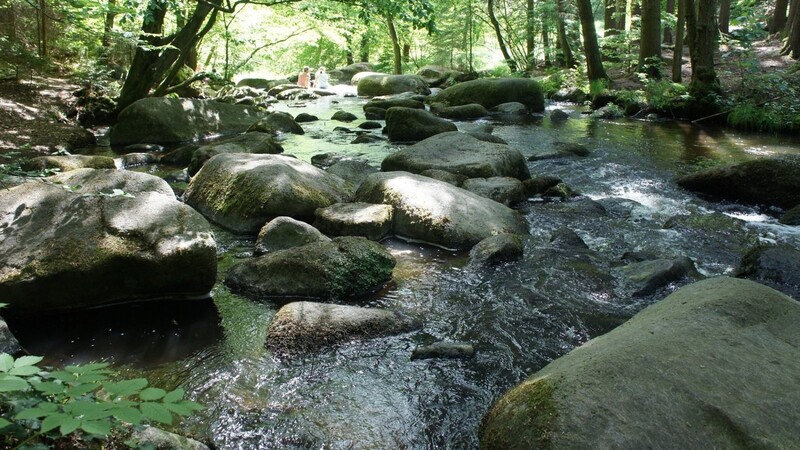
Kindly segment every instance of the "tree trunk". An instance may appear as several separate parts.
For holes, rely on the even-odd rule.
[[[359,55],[359,62],[369,62],[370,47],[369,44],[370,44],[369,33],[365,32],[361,37]]]
[[[605,72],[602,62],[602,57],[597,39],[591,3],[591,0],[577,0],[578,8],[580,19],[587,65],[587,74],[590,81],[601,80],[609,80]]]
[[[720,32],[725,33],[729,33],[730,15],[731,9],[731,0],[720,0],[719,15],[719,28]]]
[[[682,83],[682,61],[684,42],[684,37],[686,0],[678,0],[677,20],[675,32],[675,41],[673,54],[672,75],[673,82],[678,83]]]
[[[150,68],[158,59],[160,52],[156,50],[149,50],[137,46],[131,65],[117,101],[117,111],[120,111],[135,101],[145,97],[153,86],[153,82],[148,75]],[[151,19],[143,23],[140,39],[149,44],[154,45],[160,40],[156,37],[162,33],[164,20],[167,11],[166,4],[158,0],[150,0],[147,7]]]
[[[38,5],[38,53],[40,57],[45,58],[48,56],[48,44],[47,21],[46,0],[39,0]]]
[[[627,0],[616,0],[615,10],[614,8],[616,19],[616,30],[627,30],[626,16],[627,6]]]
[[[107,0],[107,9],[104,22],[104,29],[102,38],[101,43],[103,48],[109,48],[111,45],[111,34],[113,30],[114,23],[116,15],[116,6],[117,0]]]
[[[402,58],[401,49],[398,36],[396,30],[393,19],[389,16],[387,20],[388,31],[390,36],[393,52],[393,74],[402,74]]]
[[[663,39],[663,43],[668,44],[674,44],[673,37],[673,31],[671,27],[665,24],[664,28]],[[671,14],[675,14],[675,0],[666,0],[666,13]]]
[[[575,67],[576,63],[570,46],[566,29],[566,22],[565,18],[566,14],[566,0],[557,0],[558,15],[557,22],[557,46],[560,51],[557,55],[558,66],[570,68]]]
[[[502,35],[500,24],[495,15],[494,8],[494,0],[487,0],[487,9],[489,18],[496,35],[501,52],[510,70],[513,72],[517,72],[517,64],[511,56],[508,50]]]
[[[786,24],[786,19],[787,9],[789,4],[789,0],[776,0],[771,24],[769,30],[770,33],[775,33],[782,32]]]
[[[792,0],[789,20],[786,27],[787,41],[782,53],[790,56],[794,59],[800,59],[800,0]]]
[[[686,17],[687,35],[689,44],[692,70],[692,77],[689,89],[690,94],[697,100],[704,98],[710,94],[720,92],[720,86],[714,68],[714,60],[715,40],[717,31],[715,26],[716,10],[716,0],[686,0]]]
[[[543,23],[542,30],[542,41],[544,57],[544,63],[546,67],[551,67],[553,63],[551,58],[550,47],[550,42],[548,28],[546,23]]]
[[[615,17],[616,5],[616,0],[604,0],[604,38],[618,33],[617,26],[617,22]]]
[[[411,45],[407,43],[404,43],[403,46],[402,51],[402,55],[403,61],[407,63],[410,62],[411,58]]]
[[[661,41],[660,0],[642,0],[641,27],[641,37],[638,70],[646,73],[649,77],[660,78],[661,52]]]
[[[534,0],[527,0],[526,19],[526,70],[530,72],[534,70],[536,65],[535,56],[535,29]]]

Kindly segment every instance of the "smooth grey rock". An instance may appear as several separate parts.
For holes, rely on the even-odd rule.
[[[437,342],[430,345],[417,347],[412,351],[411,360],[430,359],[469,359],[473,358],[475,354],[475,350],[473,345],[469,343],[449,342]]]
[[[453,249],[465,249],[470,248],[485,238],[502,233],[528,234],[527,223],[517,212],[503,205],[454,186],[448,183],[405,172],[382,172],[370,175],[359,188],[355,197],[357,201],[379,204],[391,204],[394,208],[393,232],[397,236]]]
[[[254,234],[268,221],[279,216],[287,216],[299,219],[312,219],[317,208],[349,200],[352,194],[350,188],[344,180],[297,159],[280,155],[258,155],[234,153],[213,156],[192,179],[184,195],[185,201],[211,220],[233,231]]]
[[[463,72],[454,69],[441,66],[431,65],[426,65],[417,70],[416,74],[422,77],[428,85],[436,87],[453,82],[463,74]]]
[[[395,75],[376,73],[360,73],[356,76],[354,76],[351,82],[357,84],[357,91],[359,96],[364,96],[371,97],[403,93],[408,92],[427,95],[431,92],[426,83],[420,76],[411,74]]]
[[[581,448],[674,448],[679,449],[732,448],[792,448],[799,441],[800,395],[796,381],[800,375],[800,304],[775,290],[751,281],[720,277],[688,285],[649,307],[609,333],[592,340],[554,361],[500,398],[486,416],[480,434],[480,449]]]
[[[437,117],[427,111],[418,109],[399,107],[392,107],[387,110],[386,117],[386,128],[388,136],[391,141],[407,142],[420,141],[438,134],[451,131],[456,131],[457,127],[450,121]]]
[[[380,129],[384,126],[377,122],[373,121],[365,121],[358,125],[358,128],[368,130]]]
[[[352,78],[357,74],[363,72],[370,72],[374,69],[371,64],[364,62],[359,62],[329,71],[330,76],[334,79],[336,79],[346,83],[351,83]]]
[[[247,260],[231,268],[224,282],[232,291],[254,298],[273,298],[280,301],[289,298],[311,298],[323,300],[340,299],[368,294],[390,280],[395,261],[391,254],[381,245],[362,237],[348,237],[336,237],[330,241],[321,241],[273,252]]]
[[[405,96],[395,95],[397,96],[381,97],[375,97],[366,103],[363,108],[365,112],[371,109],[380,109],[387,110],[392,107],[405,107],[415,109],[425,109],[425,105],[423,101]]]
[[[371,174],[376,172],[379,170],[365,161],[353,159],[345,159],[335,163],[329,167],[326,171],[331,174],[338,176],[352,185],[354,190]]]
[[[51,156],[39,156],[23,162],[23,169],[30,171],[43,171],[46,169],[57,169],[62,172],[83,168],[96,169],[117,169],[113,158],[105,156],[71,155],[53,155]]]
[[[758,246],[749,251],[743,258],[736,272],[736,277],[749,279],[764,284],[782,292],[796,299],[800,298],[800,249],[784,244],[772,246]]]
[[[441,117],[453,120],[471,120],[481,118],[489,115],[489,111],[481,105],[477,104],[467,104],[469,105],[448,106],[436,111],[435,114]]]
[[[461,187],[465,181],[470,179],[464,175],[456,174],[443,170],[439,169],[427,169],[420,172],[420,175],[427,177],[432,178],[436,180],[443,181],[458,187]]]
[[[266,345],[271,351],[284,355],[293,353],[314,351],[324,347],[338,344],[356,339],[366,339],[403,333],[418,328],[418,323],[395,312],[382,309],[308,302],[294,302],[283,306],[275,315],[268,328]]]
[[[260,132],[249,132],[233,137],[225,138],[221,140],[197,147],[192,156],[187,169],[189,175],[194,176],[206,162],[214,156],[225,153],[277,154],[283,153],[284,149],[275,139],[272,134]]]
[[[569,89],[563,88],[565,89],[561,89],[551,96],[551,99],[558,102],[565,102],[582,103],[587,100],[587,95],[582,89],[576,88]]]
[[[560,228],[554,232],[550,239],[550,243],[553,247],[567,250],[568,249],[572,249],[581,251],[590,249],[584,241],[577,233],[570,229],[566,228]]]
[[[0,298],[15,310],[33,313],[92,307],[129,301],[169,297],[198,297],[207,295],[216,279],[216,246],[213,233],[207,221],[190,207],[177,201],[169,185],[160,178],[139,172],[110,170],[78,169],[49,178],[50,183],[29,183],[0,191],[0,286]]]
[[[23,349],[16,338],[11,332],[5,320],[0,316],[0,353],[6,353],[13,356],[23,351]]]
[[[780,217],[779,222],[785,225],[800,225],[800,205],[792,208],[787,211]]]
[[[496,115],[519,116],[529,115],[530,112],[527,106],[522,103],[518,102],[508,102],[506,103],[502,103],[491,108],[489,112]]]
[[[640,262],[636,262],[620,268],[620,272],[627,278],[632,285],[634,290],[633,295],[635,297],[645,296],[653,293],[672,282],[678,281],[686,277],[696,280],[702,279],[702,276],[698,273],[692,260],[686,257],[680,257],[682,258],[670,259],[665,258]]]
[[[313,225],[326,234],[337,236],[362,236],[374,241],[379,241],[391,234],[393,214],[393,209],[390,205],[362,203],[340,203],[316,210],[316,219]]]
[[[305,123],[318,121],[319,119],[317,116],[306,113],[299,113],[294,119],[296,123]]]
[[[111,146],[121,146],[139,143],[162,144],[170,144],[207,138],[216,135],[226,135],[244,132],[255,122],[266,114],[256,107],[250,106],[233,105],[211,100],[202,100],[181,98],[175,99],[160,97],[148,97],[135,102],[122,111],[110,133]]]
[[[401,149],[385,158],[380,166],[383,171],[405,171],[416,173],[429,169],[438,169],[473,178],[485,178],[503,176],[526,180],[530,177],[527,164],[523,156],[516,150],[507,145],[484,142],[466,133],[456,132],[437,134],[409,147]]]
[[[508,206],[512,206],[526,199],[526,194],[524,185],[519,179],[510,177],[493,177],[489,178],[471,178],[465,181],[461,187],[464,189]]]
[[[209,450],[209,447],[195,440],[156,428],[149,426],[145,426],[140,429],[134,429],[129,439],[134,448],[164,450]]]
[[[546,175],[544,176],[538,176],[527,180],[523,180],[527,195],[540,195],[544,193],[549,189],[563,182],[560,178],[553,176]]]
[[[304,245],[315,242],[322,242],[332,240],[310,225],[304,222],[298,221],[289,217],[281,216],[274,219],[264,225],[259,232],[255,246],[254,255],[258,256],[266,253]]]
[[[544,96],[539,83],[531,79],[517,78],[484,78],[456,84],[430,97],[430,103],[439,102],[454,106],[475,103],[480,104],[489,109],[501,104],[511,102],[518,102],[524,105],[531,111],[538,112],[544,110]]]
[[[345,111],[337,111],[332,115],[331,120],[345,122],[351,122],[359,118],[355,115]]]
[[[294,119],[291,114],[284,112],[277,111],[267,114],[267,115],[251,125],[247,130],[249,132],[261,132],[270,134],[287,133],[302,135],[306,132],[302,128]]]
[[[387,110],[383,108],[375,107],[365,107],[364,109],[365,115],[366,120],[385,120]],[[424,109],[424,103],[421,108],[419,109]]]
[[[523,256],[523,244],[521,236],[514,234],[501,234],[489,237],[481,241],[470,250],[468,265],[476,267],[484,267],[491,266],[506,262],[520,260]]]

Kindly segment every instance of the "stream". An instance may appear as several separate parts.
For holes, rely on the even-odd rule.
[[[636,313],[691,280],[681,280],[646,296],[633,297],[633,286],[618,272],[628,254],[637,253],[670,258],[687,255],[705,277],[734,273],[744,251],[759,242],[785,242],[800,248],[800,227],[781,226],[774,217],[780,212],[727,202],[710,202],[677,186],[675,176],[705,167],[800,151],[799,137],[748,134],[682,123],[591,119],[582,106],[548,104],[544,116],[457,122],[460,131],[492,130],[526,157],[550,152],[556,142],[580,143],[591,151],[589,156],[542,159],[528,162],[532,175],[555,175],[583,195],[565,202],[530,199],[517,207],[531,224],[523,260],[480,271],[465,268],[467,254],[391,239],[383,242],[397,260],[393,281],[370,297],[352,303],[398,311],[421,320],[422,328],[402,335],[349,343],[310,354],[279,359],[265,349],[266,328],[279,306],[238,297],[217,282],[210,299],[188,303],[160,301],[66,314],[15,325],[18,338],[32,354],[44,354],[53,365],[102,360],[110,361],[124,375],[147,376],[156,386],[186,388],[187,396],[206,405],[206,409],[183,422],[180,428],[223,449],[477,449],[480,421],[497,397],[550,362],[593,337],[608,332]],[[283,136],[284,151],[306,161],[318,153],[336,152],[360,157],[379,167],[381,160],[400,146],[391,143],[349,144],[356,134],[334,129],[342,126],[354,131],[359,121],[349,124],[327,120],[338,108],[362,116],[363,98],[337,95],[310,101],[276,104],[277,110],[315,114],[323,120],[303,124],[305,136]],[[439,341],[474,343],[476,354],[472,359],[410,360],[412,349]],[[251,256],[254,240],[216,229],[221,280],[230,264]],[[549,238],[562,227],[575,231],[591,250],[579,253],[552,248]],[[672,217],[715,217],[708,225],[663,227]],[[549,109],[561,108],[572,117],[562,124],[549,121]],[[176,169],[148,165],[140,170],[162,175]]]

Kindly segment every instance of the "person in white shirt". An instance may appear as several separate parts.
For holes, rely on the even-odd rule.
[[[325,89],[329,88],[329,76],[325,69],[322,65],[317,71],[315,75],[314,87],[321,89]]]

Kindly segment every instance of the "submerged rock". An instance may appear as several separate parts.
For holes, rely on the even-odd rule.
[[[282,216],[277,217],[266,224],[261,229],[257,238],[254,253],[257,256],[270,252],[304,245],[315,242],[319,242],[330,241],[330,239],[312,226],[304,222],[298,221],[289,217]]]
[[[292,116],[291,114],[285,112],[275,111],[268,114],[250,126],[247,130],[249,132],[261,132],[270,134],[287,133],[302,135],[306,132],[303,129]]]
[[[499,264],[505,262],[518,260],[523,257],[523,242],[521,236],[514,234],[500,234],[495,236],[489,237],[483,240],[473,247],[470,251],[468,265],[475,267],[485,267]]]
[[[475,356],[475,350],[473,345],[469,343],[447,342],[437,342],[430,345],[418,347],[414,349],[411,356],[411,360],[430,359],[469,359]]]
[[[523,181],[531,177],[524,157],[516,150],[506,145],[482,141],[466,133],[456,132],[447,132],[430,137],[409,147],[400,150],[386,157],[381,164],[382,171],[403,171],[418,173],[430,169],[438,169],[472,178],[513,177]]]
[[[800,438],[798,426],[800,394],[795,381],[800,375],[800,304],[775,290],[750,281],[721,277],[699,282],[682,288],[607,334],[594,339],[551,363],[497,401],[486,417],[480,433],[480,449],[581,448],[740,448],[750,446],[762,448],[791,448]]]
[[[262,256],[247,260],[231,268],[224,282],[233,291],[256,298],[271,298],[282,299],[296,297],[326,300],[363,295],[372,292],[391,279],[395,260],[384,247],[363,237],[339,237],[329,241],[321,241],[287,249],[268,253]]]
[[[197,297],[207,295],[216,279],[216,247],[213,233],[207,221],[191,208],[176,200],[169,185],[158,177],[137,172],[110,170],[79,169],[49,178],[50,183],[27,183],[11,189],[0,190],[0,260],[4,261],[0,271],[0,297],[16,311],[37,312],[83,308],[136,300],[170,297]]]
[[[703,277],[698,273],[692,260],[687,257],[671,259],[665,258],[631,263],[621,268],[620,271],[623,275],[633,286],[633,296],[637,297],[651,294],[673,282],[678,281],[687,277],[697,281]]]
[[[266,344],[268,348],[274,352],[282,354],[312,351],[358,338],[364,339],[403,333],[419,327],[414,321],[395,312],[382,309],[308,302],[294,302],[283,306],[276,314],[268,327]]]
[[[140,429],[134,429],[130,437],[126,440],[126,444],[132,448],[166,450],[209,450],[208,446],[196,440],[150,426],[146,426]]]
[[[528,234],[527,223],[517,212],[503,205],[454,186],[448,183],[405,172],[383,172],[370,175],[356,192],[356,200],[369,203],[388,204],[394,207],[393,231],[397,236],[453,249],[465,249],[470,248],[485,238],[504,233]]]
[[[186,202],[211,220],[233,231],[254,234],[268,221],[281,216],[312,220],[315,209],[350,200],[351,192],[346,182],[337,176],[329,174],[307,163],[291,157],[276,155],[258,155],[234,153],[218,155],[210,159],[192,179],[184,195]]]
[[[425,110],[399,107],[393,107],[387,110],[386,117],[386,128],[390,141],[408,142],[419,141],[441,133],[452,131],[456,131],[457,127],[450,121],[437,117]]]

